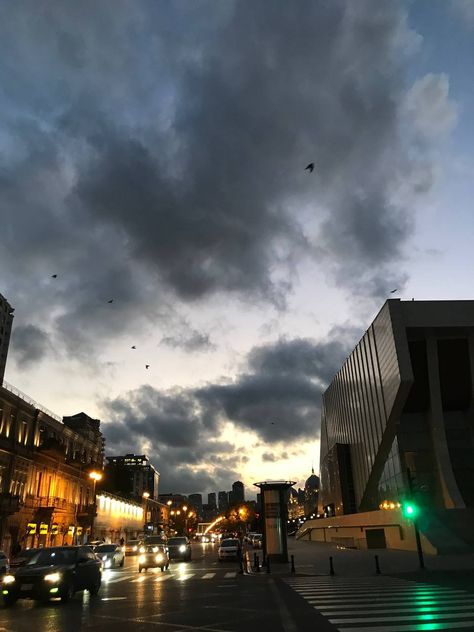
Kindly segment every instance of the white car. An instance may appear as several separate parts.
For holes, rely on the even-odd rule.
[[[240,541],[236,538],[230,538],[228,539],[223,539],[220,544],[218,551],[218,557],[219,561],[223,561],[229,559],[237,559],[240,557],[241,551]]]
[[[0,551],[0,574],[6,574],[8,573],[10,568],[9,564],[9,560],[6,554],[2,551]]]
[[[112,544],[101,544],[95,548],[94,553],[98,556],[102,563],[104,569],[114,568],[118,566],[123,567],[124,563],[125,557],[122,547],[118,545]]]

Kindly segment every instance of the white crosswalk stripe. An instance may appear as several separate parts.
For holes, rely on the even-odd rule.
[[[388,577],[362,578],[313,577],[293,577],[284,581],[342,632],[420,632],[426,630],[474,630],[474,595],[462,590]]]
[[[201,578],[204,579],[211,579],[215,577],[216,573],[207,573]]]
[[[171,579],[178,581],[185,581],[191,579],[201,580],[220,579],[233,579],[237,577],[238,572],[227,572],[223,573],[213,572],[202,573],[202,571],[189,572],[171,571],[167,571],[163,573],[157,573],[152,570],[140,574],[136,571],[123,572],[110,576],[103,577],[102,584],[104,588],[109,585],[127,581],[134,584],[139,584],[151,581],[161,582]]]

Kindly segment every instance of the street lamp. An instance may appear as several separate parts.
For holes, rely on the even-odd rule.
[[[167,505],[170,506],[174,503],[172,501],[171,499],[167,501]]]
[[[187,507],[185,504],[182,508],[184,512],[186,512],[188,507]]]
[[[147,502],[149,497],[150,497],[150,493],[148,491],[144,491],[142,495],[143,500],[144,520],[144,534],[145,532],[145,528],[148,522]]]
[[[93,470],[94,471],[89,472],[89,477],[93,482],[93,502],[94,512],[92,516],[91,523],[91,527],[90,538],[92,541],[93,535],[93,526],[94,518],[96,514],[96,485],[98,481],[102,480],[103,476],[101,472]]]

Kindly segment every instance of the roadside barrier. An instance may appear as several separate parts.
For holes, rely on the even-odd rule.
[[[330,574],[332,576],[336,575],[335,574],[333,562],[333,558],[331,555],[329,558],[329,562]]]
[[[375,564],[376,574],[379,575],[381,574],[381,570],[380,568],[378,555],[376,555],[374,556]]]

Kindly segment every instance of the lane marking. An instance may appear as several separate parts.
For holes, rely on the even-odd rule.
[[[338,608],[337,610],[320,610],[321,613],[328,617],[330,616],[345,615],[382,614],[412,613],[417,614],[421,614],[419,605],[414,605],[411,607],[400,607],[402,608],[392,610],[388,609],[374,610],[367,608],[341,612],[342,608]],[[429,608],[430,612],[446,611],[457,611],[470,610],[474,608],[474,601],[470,605],[460,605],[438,606],[435,608]],[[426,614],[430,614],[428,611]]]
[[[101,598],[101,601],[110,601],[125,600],[128,598],[124,596],[120,596],[122,597],[111,597]]]
[[[435,621],[450,619],[462,619],[470,616],[474,616],[474,612],[472,609],[470,612],[451,614],[447,613],[435,614],[424,614],[405,616],[373,617],[366,617],[342,619],[329,619],[330,623],[338,625],[339,624],[381,623],[384,622],[409,621],[427,623]],[[471,618],[470,626],[474,625]],[[437,629],[433,627],[430,629]]]
[[[214,572],[212,573],[207,573],[201,578],[204,579],[211,579],[215,577],[216,573]]]
[[[235,572],[227,572],[224,577],[227,578],[235,578],[237,575],[237,573]]]

